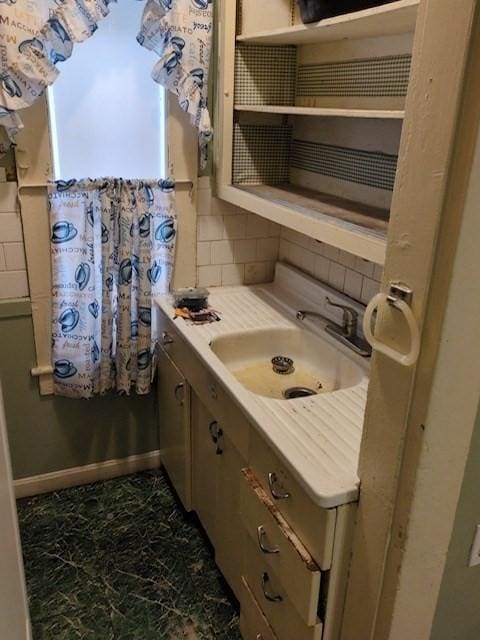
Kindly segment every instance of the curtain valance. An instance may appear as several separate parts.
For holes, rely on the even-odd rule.
[[[0,121],[5,135],[0,145],[5,151],[22,125],[18,110],[30,106],[56,78],[59,72],[55,65],[71,57],[74,44],[85,41],[96,31],[98,23],[109,14],[111,0],[0,0]],[[204,148],[212,135],[208,113],[206,91],[213,25],[212,0],[148,0],[143,14],[138,41],[141,45],[156,52],[160,57],[152,72],[153,79],[177,95],[182,108],[191,115],[192,121],[199,131],[200,146]]]

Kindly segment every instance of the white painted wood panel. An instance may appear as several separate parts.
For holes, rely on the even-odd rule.
[[[397,2],[339,16],[308,25],[301,24],[279,28],[262,30],[261,22],[257,30],[237,36],[239,41],[248,42],[256,44],[306,44],[336,40],[365,38],[382,35],[406,33],[414,30],[418,4],[419,0],[401,0]]]
[[[0,510],[2,524],[0,530],[0,638],[7,640],[29,640],[31,636],[24,573],[13,486],[8,441],[1,386],[0,387]]]

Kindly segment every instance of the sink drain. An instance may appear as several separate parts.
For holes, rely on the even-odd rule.
[[[295,371],[294,364],[292,359],[285,356],[278,355],[272,358],[271,363],[272,363],[273,371],[278,374],[285,375],[293,373]]]
[[[286,389],[283,393],[285,399],[292,399],[306,397],[310,396],[317,395],[317,392],[307,387],[293,387]]]

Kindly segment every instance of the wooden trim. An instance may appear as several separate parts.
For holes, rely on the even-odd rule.
[[[172,284],[172,289],[194,286],[196,282],[196,221],[197,215],[196,206],[198,163],[198,134],[190,121],[190,116],[181,109],[175,96],[166,93],[166,97],[168,164],[169,174],[175,179],[191,181],[192,186],[190,190],[177,188],[175,198],[178,216],[177,220],[178,230],[176,239],[175,260]]]
[[[217,126],[215,154],[219,161],[218,172],[218,185],[230,185],[232,181],[233,126],[234,108],[234,77],[235,55],[236,11],[236,2],[229,0],[224,0],[221,4],[219,24],[218,23],[219,43],[219,83],[217,91],[218,107],[217,111],[219,122]]]
[[[359,465],[361,491],[342,636],[343,640],[390,638],[390,630],[397,600],[401,565],[409,514],[407,510],[399,526],[395,526],[395,509],[398,504],[400,481],[404,474],[417,473],[418,468],[413,461],[413,468],[402,467],[407,427],[412,418],[411,409],[412,392],[420,391],[418,376],[423,369],[423,406],[428,406],[429,392],[435,371],[435,355],[439,337],[431,327],[441,327],[442,315],[427,313],[427,307],[434,263],[458,122],[466,63],[471,42],[474,11],[478,3],[474,0],[453,3],[441,0],[420,4],[413,54],[412,71],[400,151],[398,175],[392,203],[383,286],[392,281],[403,281],[414,290],[412,309],[422,331],[422,349],[417,369],[398,366],[384,356],[374,353]],[[388,310],[377,321],[377,330],[388,344],[402,349],[407,338],[397,315]],[[436,277],[448,277],[449,266],[443,263]],[[420,441],[422,420],[414,423]],[[419,640],[428,637],[415,629],[414,636]],[[461,217],[461,209],[453,208],[450,213]],[[448,287],[441,293],[447,300]],[[448,238],[453,248],[455,240]]]
[[[385,258],[386,240],[366,230],[364,232],[360,226],[356,228],[352,225],[348,227],[343,226],[331,216],[320,217],[308,216],[292,207],[286,206],[272,200],[265,199],[240,187],[219,185],[218,196],[238,206],[279,224],[338,248],[379,264],[383,264]]]
[[[337,507],[337,512],[332,560],[332,566],[329,579],[328,593],[323,640],[339,640],[345,602],[354,528],[357,511],[357,503],[351,503]]]
[[[143,454],[135,455],[124,458],[114,459],[92,464],[29,477],[13,481],[16,499],[50,492],[81,485],[110,479],[146,470],[159,468],[161,464],[160,451],[156,450]]]
[[[51,367],[51,285],[50,236],[47,201],[47,187],[29,185],[45,185],[52,176],[52,163],[50,141],[48,111],[46,97],[42,95],[30,108],[21,111],[25,127],[17,136],[16,158],[17,166],[18,188],[31,302],[33,326],[36,354],[36,367]],[[53,394],[53,375],[49,373],[39,376],[40,395]]]

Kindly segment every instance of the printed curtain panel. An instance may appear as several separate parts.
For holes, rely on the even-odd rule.
[[[152,72],[152,78],[157,82],[178,96],[181,108],[190,115],[192,123],[198,128],[201,157],[201,165],[205,167],[206,161],[207,145],[213,135],[207,104],[207,89],[213,27],[213,0],[148,0],[143,13],[141,29],[137,38],[138,42],[147,49],[155,51],[160,57]]]
[[[53,290],[52,295],[52,357],[56,394],[76,398],[88,398],[114,389],[127,395],[133,390],[140,394],[149,393],[154,367],[152,362],[157,337],[153,297],[168,292],[174,264],[176,221],[173,180],[144,181],[107,178],[96,180],[70,180],[51,183],[49,193]]]
[[[71,56],[74,44],[85,41],[97,30],[99,22],[106,17],[111,9],[112,0],[0,0],[0,41],[1,45],[0,76],[0,154],[5,152],[22,124],[17,111],[32,104],[58,76],[57,63],[65,61]],[[201,149],[205,150],[212,133],[207,106],[207,84],[213,26],[212,0],[147,0],[137,41],[143,46],[156,52],[160,57],[152,72],[153,79],[177,95],[182,108],[191,115],[192,122],[198,128]]]

